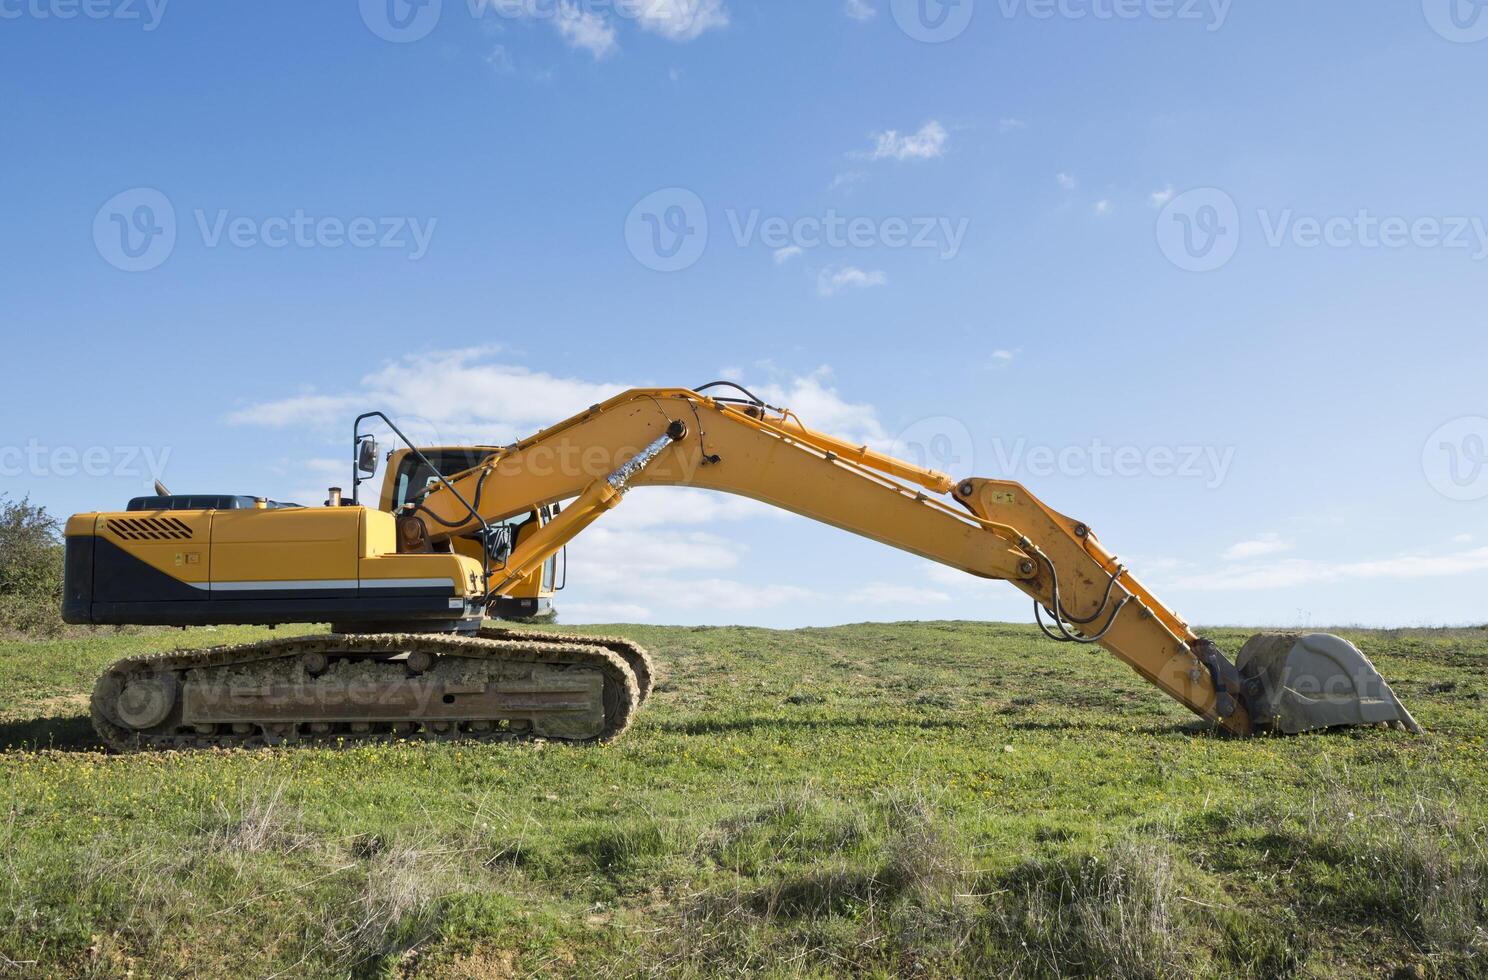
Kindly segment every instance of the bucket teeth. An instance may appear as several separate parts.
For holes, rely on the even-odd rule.
[[[1388,724],[1398,725],[1419,734],[1422,729],[1368,658],[1348,640],[1330,634],[1268,633],[1252,637],[1240,652],[1237,664],[1255,723],[1289,734],[1336,727]]]

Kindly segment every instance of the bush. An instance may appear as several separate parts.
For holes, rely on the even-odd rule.
[[[63,547],[59,537],[59,526],[43,507],[32,505],[27,497],[17,502],[0,498],[0,630],[21,633],[51,635],[62,630],[60,607],[63,584]]]

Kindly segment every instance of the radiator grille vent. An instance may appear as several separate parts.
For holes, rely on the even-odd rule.
[[[188,540],[194,536],[193,528],[172,516],[158,518],[109,518],[107,526],[114,534],[126,540]]]

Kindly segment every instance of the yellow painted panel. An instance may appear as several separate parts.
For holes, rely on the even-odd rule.
[[[357,579],[363,509],[347,507],[339,508],[267,509],[216,511],[212,527],[212,580],[218,582],[263,581],[349,581]]]
[[[482,584],[480,564],[463,556],[443,554],[421,555],[385,555],[380,557],[361,559],[360,564],[360,578],[365,581],[410,580],[443,578],[450,580],[458,595],[478,595]]]
[[[362,510],[363,516],[360,552],[361,558],[371,558],[396,553],[396,520],[392,514],[373,510]]]
[[[183,582],[204,583],[210,579],[210,553],[211,511],[134,511],[98,515],[94,534],[154,568]],[[74,528],[70,520],[69,533]]]

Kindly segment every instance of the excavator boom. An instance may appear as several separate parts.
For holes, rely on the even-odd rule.
[[[1239,667],[1162,602],[1103,547],[1089,525],[1055,512],[1019,483],[940,474],[808,428],[789,410],[769,406],[740,388],[741,400],[717,398],[686,389],[640,389],[626,392],[498,452],[406,508],[401,520],[419,522],[418,534],[450,537],[538,506],[574,499],[561,518],[511,553],[503,582],[518,581],[620,502],[623,493],[635,486],[685,486],[743,495],[984,578],[1006,580],[1032,598],[1041,628],[1051,640],[1102,646],[1168,695],[1235,734],[1250,734],[1261,726],[1294,732],[1335,725],[1392,722],[1420,730],[1364,655],[1342,639],[1294,636],[1249,644]]]

